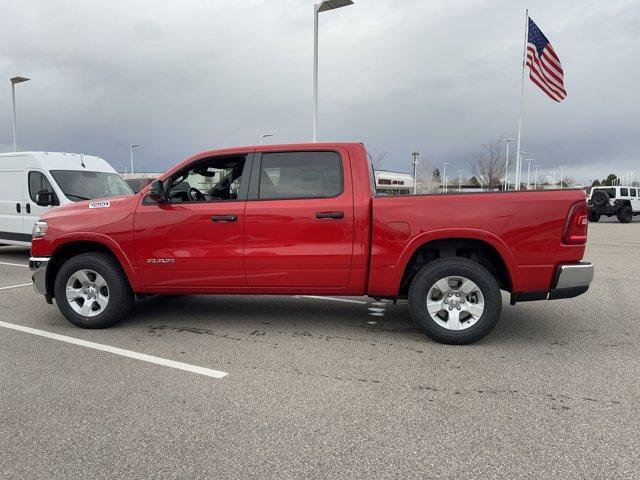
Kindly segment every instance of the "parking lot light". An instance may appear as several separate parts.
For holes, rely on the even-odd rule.
[[[314,5],[314,57],[313,94],[314,100],[313,123],[313,143],[317,142],[318,105],[318,13],[331,10],[351,5],[353,4],[353,0],[324,0],[319,3]]]
[[[14,152],[17,151],[17,135],[16,131],[17,127],[16,116],[15,86],[16,84],[26,82],[30,80],[29,78],[18,76],[10,78],[12,92],[12,102],[13,114],[12,118],[13,124],[13,148]]]
[[[131,146],[130,144],[130,156],[131,170],[131,174],[135,173],[134,172],[134,158],[133,149],[140,146],[141,145],[136,144],[132,144]]]

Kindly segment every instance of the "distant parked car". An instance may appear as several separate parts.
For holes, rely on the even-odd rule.
[[[134,193],[138,193],[147,186],[151,184],[155,179],[151,177],[147,177],[143,178],[128,179],[124,181],[130,186]]]
[[[625,223],[631,222],[634,216],[640,214],[640,188],[632,187],[613,186],[609,187],[597,187],[592,189],[588,198],[589,212],[588,216],[590,222],[597,222],[603,214],[608,217],[616,215],[620,222]]]

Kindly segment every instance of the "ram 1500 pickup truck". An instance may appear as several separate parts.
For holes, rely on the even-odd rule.
[[[587,239],[587,206],[583,190],[566,190],[394,196],[376,195],[374,172],[362,143],[316,143],[235,148],[203,152],[180,162],[138,194],[69,204],[46,213],[34,227],[30,264],[35,288],[50,304],[54,298],[64,317],[81,328],[108,328],[128,314],[136,296],[155,294],[328,295],[407,299],[412,317],[426,335],[440,342],[462,345],[476,341],[488,334],[501,316],[502,291],[510,292],[511,304],[522,301],[569,298],[586,292],[593,277],[593,265],[582,261]]]

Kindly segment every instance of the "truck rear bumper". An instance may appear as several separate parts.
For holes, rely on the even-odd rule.
[[[511,294],[511,304],[514,305],[518,302],[540,300],[552,300],[576,297],[584,293],[588,290],[594,275],[594,266],[589,262],[581,262],[573,264],[562,264],[557,267],[553,282],[550,291],[545,291],[514,293]]]

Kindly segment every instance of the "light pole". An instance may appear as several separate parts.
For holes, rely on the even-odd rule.
[[[566,166],[561,166],[559,167],[560,173],[560,180],[559,185],[561,189],[564,188],[563,186],[564,172],[564,168],[565,170]]]
[[[313,143],[317,142],[318,107],[318,17],[319,13],[351,5],[353,4],[353,0],[325,0],[314,5],[314,78],[313,95],[314,99],[313,122]]]
[[[133,152],[134,148],[141,146],[137,144],[133,144],[129,146],[130,152],[130,156],[131,170],[131,174],[135,173],[134,172],[134,156]]]
[[[462,190],[462,174],[463,170],[458,170],[459,176],[459,185],[458,192],[461,192]]]
[[[530,180],[531,166],[531,162],[536,160],[534,159],[527,159],[528,165],[527,181],[527,185],[526,189],[529,190],[530,188]]]
[[[446,162],[443,165],[443,193],[447,193],[447,183],[446,170],[446,166],[450,163]]]
[[[502,142],[506,143],[505,162],[505,172],[504,189],[506,192],[508,185],[508,178],[509,156],[509,146],[511,142],[515,141],[515,139],[503,139],[499,141]]]
[[[413,194],[415,195],[417,192],[417,174],[418,160],[420,153],[416,150],[411,153],[411,154],[413,158],[412,164],[413,168]]]
[[[264,145],[264,139],[268,137],[272,137],[275,135],[271,134],[261,134],[260,139],[260,145]]]
[[[538,188],[538,171],[539,165],[536,165],[534,166],[535,170],[535,185],[534,189],[537,190]]]
[[[12,91],[12,95],[13,117],[12,116],[13,124],[13,140],[14,152],[17,151],[17,136],[16,129],[17,129],[16,114],[15,88],[16,84],[25,82],[30,80],[29,78],[18,76],[10,78]]]

